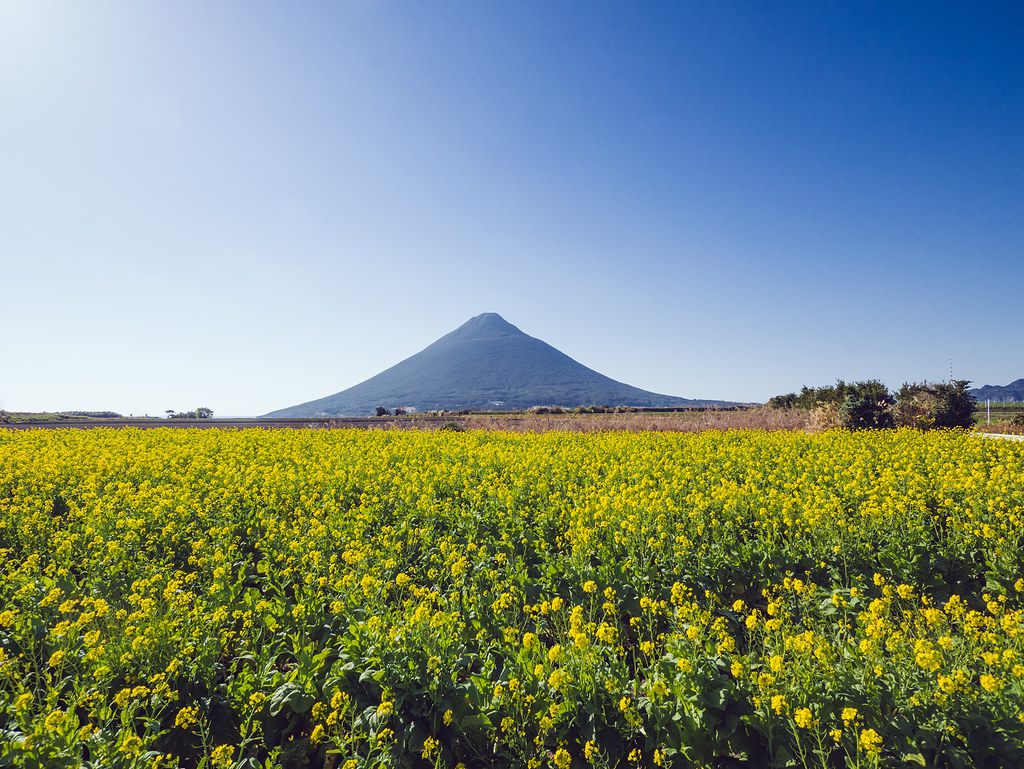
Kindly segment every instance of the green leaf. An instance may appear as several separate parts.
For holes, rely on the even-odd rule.
[[[315,700],[303,690],[301,686],[293,682],[287,682],[277,689],[271,699],[269,714],[276,716],[286,707],[292,711],[300,714],[309,711]]]
[[[727,690],[723,687],[714,687],[704,692],[704,701],[711,707],[719,710],[724,709],[727,701]]]
[[[463,717],[460,722],[460,725],[463,730],[478,728],[487,728],[491,727],[491,722],[484,714],[474,714]]]

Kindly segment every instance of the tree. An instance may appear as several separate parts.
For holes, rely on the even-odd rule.
[[[211,418],[214,412],[210,409],[206,407],[198,407],[195,412],[195,417],[198,419],[207,419]]]
[[[969,428],[973,425],[976,400],[966,389],[970,382],[965,380],[958,380],[947,383],[933,384],[904,384],[897,395],[895,416],[897,425],[921,429],[940,428]]]
[[[775,396],[769,400],[768,405],[774,408],[801,408],[811,410],[834,403],[838,408],[849,394],[852,394],[858,385],[854,384],[849,385],[841,379],[833,386],[827,386],[814,388],[804,385],[799,393],[791,393]]]
[[[376,409],[376,416],[379,417],[387,416],[391,416],[391,412],[386,408],[382,406],[378,406]]]
[[[840,417],[844,427],[852,430],[889,428],[894,426],[892,407],[895,401],[885,386],[876,379],[847,385],[847,393],[839,409]]]

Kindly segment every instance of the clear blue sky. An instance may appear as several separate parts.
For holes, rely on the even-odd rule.
[[[218,415],[255,415],[340,391],[405,358],[480,312],[493,312],[605,375],[646,389],[686,397],[757,401],[808,386],[876,377],[888,384],[955,377],[1002,385],[1024,374],[1024,5],[1015,3],[837,3],[357,0],[282,2],[0,0],[0,407],[10,410],[108,409],[135,414],[209,406]]]

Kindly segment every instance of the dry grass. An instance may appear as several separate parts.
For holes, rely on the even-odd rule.
[[[983,422],[975,425],[974,431],[983,433],[1017,435],[1024,435],[1024,425],[1014,424],[1008,420],[1006,421],[993,421],[990,425]]]
[[[614,431],[646,432],[651,431],[699,432],[717,430],[812,431],[812,414],[804,410],[758,407],[741,411],[708,411],[653,413],[558,414],[468,415],[455,417],[451,419],[466,429],[540,433],[552,431],[583,433]]]

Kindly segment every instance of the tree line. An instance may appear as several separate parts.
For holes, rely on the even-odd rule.
[[[200,407],[193,411],[183,412],[176,412],[170,409],[166,411],[167,419],[207,419],[212,417],[214,412],[210,409],[206,407]]]
[[[973,425],[976,399],[966,390],[970,382],[966,380],[954,380],[947,383],[906,383],[897,391],[891,392],[878,380],[847,383],[840,379],[834,386],[813,388],[804,386],[799,393],[789,393],[771,398],[767,405],[777,408],[834,409],[842,426],[849,429],[877,429],[899,427],[911,427],[921,429],[946,428],[968,428]]]

